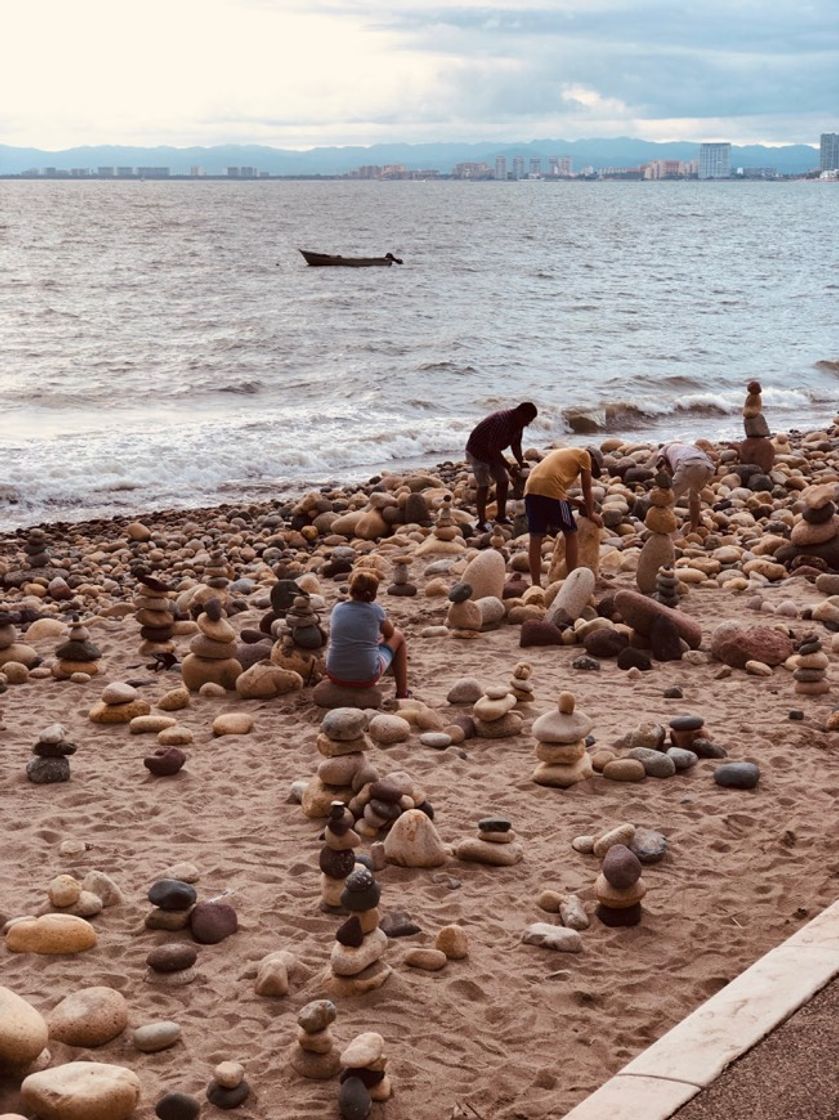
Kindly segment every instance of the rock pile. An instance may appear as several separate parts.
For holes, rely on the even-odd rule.
[[[320,999],[309,1002],[301,1009],[297,1017],[298,1032],[289,1057],[292,1068],[300,1075],[309,1079],[324,1080],[334,1076],[339,1072],[341,1061],[335,1050],[330,1027],[337,1017],[337,1010],[332,1000]]]
[[[381,891],[371,871],[363,866],[358,866],[348,877],[341,895],[341,904],[351,915],[339,928],[330,958],[329,974],[326,978],[326,985],[330,993],[347,997],[366,993],[382,986],[393,971],[382,959],[388,944],[388,937],[379,927],[379,914],[378,907]]]
[[[338,799],[347,805],[356,793],[366,784],[379,776],[364,755],[372,746],[366,733],[367,717],[363,710],[356,708],[334,708],[324,716],[316,743],[317,751],[323,758],[314,777],[310,780],[302,798],[302,808],[307,817],[315,819],[329,815],[332,802]]]
[[[63,726],[55,723],[40,732],[38,740],[31,750],[35,757],[29,760],[26,767],[27,779],[36,784],[50,784],[70,781],[70,765],[67,757],[75,753],[77,746],[65,739],[66,732]]]
[[[460,529],[454,522],[452,514],[452,500],[451,495],[445,495],[440,506],[436,522],[430,534],[416,549],[416,556],[433,555],[458,555],[465,551],[466,546]]]
[[[822,642],[816,633],[805,636],[799,644],[793,673],[795,693],[805,695],[820,695],[830,691],[830,684],[826,677],[829,660],[822,647]]]
[[[55,651],[57,660],[51,672],[56,679],[67,679],[77,673],[83,673],[90,677],[98,673],[98,662],[102,656],[101,651],[90,639],[89,631],[80,621],[76,614],[71,619],[71,626],[68,640],[59,645]]]
[[[593,722],[585,713],[575,710],[575,696],[569,692],[562,692],[559,698],[557,709],[544,714],[534,721],[532,731],[538,742],[535,753],[539,763],[532,776],[536,784],[567,788],[592,776],[593,772],[591,761],[586,751],[585,738],[593,726]]]
[[[641,902],[646,893],[646,887],[642,879],[642,866],[636,855],[624,844],[619,843],[610,847],[606,853],[594,889],[598,904],[595,915],[607,926],[616,927],[634,926],[640,922],[642,913]]]
[[[521,715],[513,710],[517,703],[517,696],[506,686],[488,686],[483,694],[474,704],[472,713],[476,734],[481,737],[492,738],[502,738],[516,735],[521,732],[523,724]]]
[[[639,555],[636,580],[639,591],[646,595],[652,595],[656,589],[656,581],[659,569],[674,565],[675,555],[671,534],[676,531],[677,523],[674,507],[674,495],[670,478],[667,474],[662,472],[655,478],[655,485],[648,495],[650,506],[645,517],[645,526],[650,531]]]
[[[357,1036],[344,1050],[340,1056],[340,1063],[343,1068],[341,1075],[341,1087],[339,1093],[339,1110],[342,1120],[362,1120],[369,1115],[373,1102],[382,1102],[388,1100],[392,1093],[391,1082],[386,1073],[387,1060],[384,1050],[384,1039],[377,1032],[366,1032]]]
[[[448,594],[450,605],[447,612],[445,623],[451,633],[452,637],[464,639],[473,639],[478,637],[483,623],[483,615],[480,607],[472,598],[473,590],[471,584],[464,582],[459,582],[452,587]]]
[[[409,572],[410,556],[400,555],[393,558],[393,565],[394,569],[393,582],[387,589],[387,593],[394,596],[411,597],[417,595],[417,586],[409,581]]]
[[[43,529],[33,528],[28,531],[24,549],[26,556],[26,570],[40,569],[46,567],[50,564],[49,545],[48,539]]]
[[[183,682],[191,692],[197,692],[205,683],[214,683],[230,691],[235,690],[237,679],[243,670],[241,664],[236,658],[236,634],[232,626],[225,617],[221,601],[216,597],[208,599],[203,605],[204,609],[196,621],[200,632],[190,641],[190,653],[183,659],[182,670]]]
[[[126,724],[136,717],[149,715],[151,705],[141,697],[137,689],[126,683],[114,682],[105,686],[100,700],[89,710],[89,717],[92,722],[99,724]]]
[[[519,862],[523,857],[523,851],[510,822],[505,816],[493,815],[478,821],[478,829],[477,836],[467,838],[459,842],[455,848],[455,858],[468,862],[475,862],[493,866],[511,866]]]
[[[656,575],[655,592],[655,599],[666,607],[673,609],[678,607],[680,598],[679,589],[679,581],[673,568],[668,565],[659,568]]]
[[[243,1066],[239,1062],[231,1061],[223,1061],[215,1067],[213,1079],[209,1083],[206,1090],[206,1094],[208,1102],[221,1110],[231,1110],[244,1103],[250,1092],[250,1087],[244,1076]]]
[[[770,431],[762,411],[762,387],[758,381],[751,381],[747,387],[747,394],[743,409],[744,432],[746,437],[739,446],[738,451],[741,463],[758,467],[763,474],[768,474],[773,468],[775,461],[775,449],[770,438]]]
[[[532,672],[532,665],[527,662],[518,662],[514,668],[509,685],[510,690],[518,703],[527,703],[533,700],[534,685],[530,679]]]
[[[812,557],[818,567],[826,564],[833,569],[839,568],[839,519],[836,515],[836,500],[839,488],[835,482],[809,487],[801,496],[804,504],[799,518],[793,526],[790,536],[790,547],[794,557]]]
[[[288,636],[295,647],[308,652],[319,650],[325,646],[327,639],[326,633],[322,627],[317,613],[312,606],[311,598],[306,592],[299,592],[295,597],[291,607],[286,613],[284,621],[284,636]]]
[[[146,982],[163,987],[181,987],[193,982],[197,977],[195,966],[198,953],[194,945],[186,942],[173,942],[160,945],[149,952],[146,958],[147,970],[145,976]]]
[[[354,819],[343,801],[335,800],[331,804],[323,836],[324,844],[319,857],[319,865],[321,873],[321,909],[326,912],[344,913],[341,898],[347,876],[353,871],[355,864],[353,849],[360,844],[360,837],[354,829]]]
[[[146,928],[173,931],[185,929],[190,924],[190,916],[197,899],[197,892],[191,884],[178,879],[160,879],[154,883],[148,892],[147,898],[155,908],[146,917],[145,922]]]
[[[140,634],[141,638],[140,653],[144,656],[152,656],[157,653],[170,653],[174,651],[173,639],[175,618],[175,608],[167,586],[152,575],[141,573],[138,577],[138,586],[134,594],[133,604],[136,608],[135,619],[141,626]]]
[[[18,663],[28,668],[37,666],[41,659],[34,648],[17,640],[17,632],[14,621],[15,616],[6,612],[0,612],[0,669],[7,664]]]

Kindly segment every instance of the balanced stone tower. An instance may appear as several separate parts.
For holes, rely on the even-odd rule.
[[[32,749],[33,758],[27,763],[26,772],[28,780],[36,784],[52,784],[70,781],[70,765],[67,757],[75,753],[76,749],[74,744],[65,740],[65,730],[61,724],[52,724],[40,733],[36,744]]]
[[[323,757],[316,774],[310,781],[303,795],[301,803],[305,815],[313,820],[330,815],[332,802],[337,800],[347,805],[365,784],[378,778],[378,774],[364,754],[372,745],[366,733],[367,717],[364,710],[344,707],[331,710],[324,716],[316,743],[318,753]]]
[[[656,580],[659,570],[663,567],[671,567],[676,559],[671,534],[677,529],[677,522],[674,510],[674,497],[670,477],[663,472],[655,478],[655,485],[649,494],[650,506],[645,517],[645,525],[650,534],[644,544],[639,557],[636,578],[637,585],[642,594],[652,595],[656,589]]]
[[[764,473],[769,473],[774,465],[775,459],[775,449],[771,441],[769,428],[762,410],[762,387],[758,381],[751,381],[747,387],[747,394],[743,409],[745,438],[739,446],[739,456],[742,464],[755,464]]]
[[[394,573],[393,582],[387,589],[387,593],[394,596],[411,597],[417,595],[417,586],[409,581],[410,556],[399,555],[393,559]]]
[[[44,530],[37,528],[29,530],[24,548],[26,555],[27,569],[38,569],[46,567],[51,563],[48,548],[48,541]]]
[[[533,701],[534,684],[530,679],[532,672],[532,664],[525,662],[518,662],[514,668],[509,687],[518,704]]]
[[[372,872],[363,866],[359,866],[348,876],[341,898],[341,904],[351,915],[339,928],[331,954],[329,973],[326,979],[326,985],[331,994],[347,997],[366,993],[382,986],[391,974],[392,968],[381,959],[388,947],[388,938],[380,928],[378,904],[381,892]]]
[[[799,646],[793,676],[795,681],[794,692],[803,695],[820,695],[830,691],[830,683],[826,678],[829,661],[828,656],[823,652],[821,639],[814,633],[805,636]]]
[[[505,816],[493,815],[478,821],[478,829],[477,836],[463,839],[455,847],[455,857],[466,862],[474,862],[492,866],[511,866],[521,861],[523,854],[522,846],[518,842],[510,821]]]
[[[466,547],[460,528],[455,524],[452,516],[451,495],[445,495],[438,514],[436,523],[431,533],[418,547],[416,551],[416,556],[429,555],[457,555],[463,552]]]
[[[54,650],[57,661],[52,670],[53,676],[59,679],[66,679],[76,673],[83,673],[93,677],[98,671],[98,662],[103,654],[90,639],[89,632],[75,614],[72,619],[69,639]]]
[[[446,617],[446,624],[452,637],[463,639],[474,639],[479,637],[481,628],[483,624],[483,615],[480,607],[472,598],[472,588],[470,584],[465,582],[459,582],[452,587],[448,594],[450,604]]]
[[[567,788],[592,776],[593,770],[590,758],[586,751],[585,738],[593,726],[593,722],[585,713],[575,710],[575,696],[569,692],[562,692],[559,698],[557,709],[544,714],[533,722],[532,731],[538,742],[535,753],[539,763],[532,776],[537,784],[562,788]]]
[[[148,574],[138,574],[138,585],[133,601],[136,610],[135,617],[141,628],[140,634],[141,638],[140,653],[144,656],[152,656],[157,653],[170,653],[174,651],[173,637],[175,620],[173,603],[169,596],[169,591],[165,584]]]
[[[641,901],[646,893],[646,887],[642,879],[642,866],[636,855],[622,843],[610,848],[604,858],[594,889],[598,904],[596,911],[597,917],[606,925],[612,927],[625,927],[637,925],[640,921],[642,912]]]
[[[330,1079],[339,1072],[341,1062],[335,1050],[330,1027],[337,1017],[337,1009],[331,1000],[319,999],[306,1004],[297,1015],[298,1030],[295,1043],[290,1054],[290,1064],[297,1074],[310,1079],[321,1080]]]
[[[203,684],[210,682],[220,685],[229,691],[235,690],[236,680],[242,672],[242,666],[235,656],[237,643],[235,630],[225,617],[221,602],[215,597],[204,602],[204,612],[199,615],[197,622],[200,633],[190,641],[190,653],[183,659],[182,670],[183,682],[190,691],[198,692]]]
[[[678,579],[673,568],[668,565],[659,569],[656,576],[655,593],[654,598],[663,605],[673,609],[677,608],[680,600]]]
[[[29,645],[19,642],[15,621],[19,616],[5,612],[0,612],[0,668],[8,662],[17,662],[31,668],[37,666],[41,660],[36,650]]]
[[[523,724],[521,715],[513,710],[517,703],[517,696],[506,686],[487,686],[484,693],[474,704],[472,712],[477,735],[486,738],[502,738],[520,734]]]
[[[386,1073],[387,1059],[385,1055],[384,1040],[378,1032],[366,1032],[353,1039],[340,1055],[340,1062],[343,1067],[339,1097],[339,1110],[342,1120],[360,1120],[369,1115],[373,1102],[382,1102],[388,1100],[392,1093],[391,1081]]]
[[[331,913],[344,913],[341,898],[347,876],[354,870],[355,860],[353,849],[361,843],[360,837],[354,829],[354,819],[342,800],[334,800],[331,805],[323,836],[324,846],[320,852],[319,865],[321,873],[321,910]]]

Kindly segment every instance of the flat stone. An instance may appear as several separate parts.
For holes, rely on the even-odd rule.
[[[656,863],[663,859],[667,851],[668,845],[666,838],[661,834],[651,829],[638,827],[629,844],[629,848],[637,857],[642,864],[651,864]]]
[[[161,879],[154,883],[147,893],[148,900],[155,906],[163,910],[176,911],[189,909],[196,901],[197,893],[192,885],[177,880],[167,879]]]
[[[625,782],[634,782],[643,781],[646,777],[646,770],[643,762],[633,758],[619,758],[607,762],[602,769],[602,776],[610,781]]]
[[[23,1081],[20,1098],[22,1107],[35,1113],[44,1120],[127,1120],[139,1103],[141,1088],[140,1081],[134,1072],[123,1067],[99,1062],[74,1061],[33,1073]]]
[[[172,1046],[181,1038],[181,1027],[173,1021],[160,1021],[143,1025],[134,1030],[132,1040],[136,1049],[145,1053],[156,1053]]]
[[[759,768],[756,764],[748,762],[730,762],[716,768],[714,772],[714,780],[718,785],[728,788],[745,789],[752,789],[757,786],[760,776]]]
[[[584,945],[578,931],[544,922],[536,922],[527,927],[524,931],[521,938],[523,943],[551,949],[560,952],[581,952]]]
[[[629,753],[629,757],[641,762],[647,775],[659,778],[667,778],[673,776],[676,771],[676,766],[672,757],[659,751],[642,748],[633,748]]]
[[[98,935],[90,923],[81,918],[66,914],[47,914],[36,918],[27,918],[17,922],[6,931],[5,940],[7,949],[12,952],[31,952],[43,955],[56,955],[73,954],[89,950],[96,945]]]

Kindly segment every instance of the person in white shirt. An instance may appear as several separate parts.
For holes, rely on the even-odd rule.
[[[687,444],[674,441],[662,446],[652,459],[651,465],[671,475],[674,494],[676,501],[687,492],[689,497],[690,530],[695,532],[699,525],[701,502],[701,492],[713,478],[715,471],[715,465],[705,451],[695,444]]]

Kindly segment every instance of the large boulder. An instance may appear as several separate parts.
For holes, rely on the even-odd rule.
[[[620,590],[615,596],[615,606],[626,623],[638,633],[647,639],[651,638],[653,625],[657,618],[666,618],[672,622],[681,638],[693,649],[699,648],[702,640],[702,632],[700,624],[694,619],[680,611],[669,608],[658,602],[639,593],[628,590]]]
[[[589,603],[595,589],[595,575],[588,567],[578,567],[565,578],[547,612],[545,619],[558,625],[567,624],[576,621]]]
[[[77,1061],[33,1073],[24,1080],[21,1089],[21,1103],[23,1107],[36,1113],[41,1120],[126,1120],[136,1108],[140,1098],[141,1084],[135,1072],[120,1066],[95,1062]]]
[[[744,668],[747,662],[753,660],[772,666],[781,665],[794,651],[791,639],[782,631],[766,626],[745,627],[733,622],[725,622],[716,628],[711,639],[711,653],[713,657],[734,668]]]
[[[503,592],[506,575],[506,566],[503,556],[494,547],[480,552],[468,564],[461,578],[463,582],[470,585],[472,589],[471,598],[477,600],[491,596],[499,599],[503,598]]]
[[[328,679],[324,679],[313,689],[312,698],[315,704],[322,708],[331,709],[343,707],[355,707],[367,709],[378,709],[384,700],[381,690],[375,686],[368,688],[356,688],[337,685]]]
[[[96,945],[97,937],[95,929],[84,919],[68,914],[51,913],[39,917],[22,919],[7,929],[5,940],[7,949],[12,952],[29,952],[45,955],[73,954],[85,951]]]
[[[13,1070],[23,1068],[31,1064],[46,1046],[48,1034],[46,1022],[38,1011],[25,1000],[8,988],[0,986],[0,1068]]]
[[[272,699],[303,688],[303,677],[298,673],[276,665],[267,660],[262,660],[243,671],[236,681],[236,691],[242,699]]]
[[[448,858],[446,850],[432,821],[422,810],[412,809],[404,813],[397,819],[388,833],[384,842],[384,852],[387,860],[400,866],[426,868],[438,867],[446,863]]]
[[[58,1003],[48,1016],[49,1037],[77,1047],[98,1047],[111,1041],[124,1031],[128,1021],[128,1005],[122,993],[110,987],[96,986],[73,992]]]

